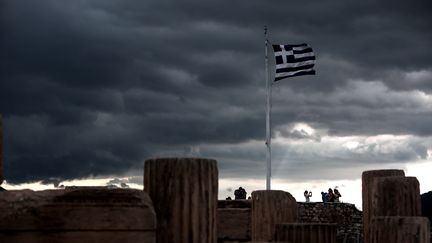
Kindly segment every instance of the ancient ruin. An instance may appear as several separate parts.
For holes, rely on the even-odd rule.
[[[379,177],[394,176],[405,176],[404,170],[374,170],[372,171],[366,171],[362,173],[362,197],[363,219],[363,229],[364,243],[369,243],[369,233],[371,218],[371,212],[373,208],[372,202],[375,194],[374,180]]]
[[[148,195],[139,190],[125,189],[108,189],[104,187],[75,187],[59,190],[33,191],[29,190],[9,191],[0,192],[0,243],[39,243],[43,242],[60,243],[93,242],[116,243],[155,242],[156,218],[152,203]]]
[[[144,180],[144,190],[116,189],[105,187],[67,187],[63,189],[42,191],[20,190],[0,192],[0,243],[76,243],[98,242],[111,243],[207,243],[264,242],[307,243],[430,243],[430,224],[428,218],[421,216],[421,201],[418,180],[413,177],[405,177],[403,170],[389,170],[367,171],[362,174],[363,213],[356,209],[354,205],[345,203],[299,203],[289,192],[270,190],[252,192],[252,200],[217,200],[218,186],[218,169],[216,160],[199,158],[158,158],[145,161]],[[1,163],[3,156],[0,142],[0,176],[2,175]],[[0,116],[0,141],[2,136]]]
[[[275,238],[274,236],[276,242],[291,242],[314,243],[331,243],[336,242],[336,224],[332,224],[318,223],[314,224],[306,223],[283,223],[281,224],[277,224],[275,230]]]
[[[157,216],[157,243],[164,243],[189,242],[206,242],[213,243],[217,242],[216,227],[217,199],[218,187],[218,173],[217,162],[214,160],[194,158],[161,158],[148,160],[145,163],[144,190],[152,198]]]
[[[252,194],[251,225],[252,240],[257,242],[262,241],[270,241],[274,239],[276,224],[283,223],[297,222],[298,218],[298,212],[296,200],[294,198],[290,193],[276,190],[264,190],[260,191],[254,191]]]
[[[371,235],[370,242],[375,243],[411,243],[429,243],[430,239],[430,227],[428,219],[424,217],[411,217],[389,216],[384,217],[373,217],[371,223],[371,228],[370,233]]]
[[[364,172],[362,177],[363,189],[363,206],[367,205],[367,211],[364,207],[363,223],[364,231],[364,242],[383,243],[393,242],[398,243],[430,243],[430,229],[429,220],[425,217],[420,217],[421,213],[421,201],[419,189],[419,184],[416,178],[412,177],[405,177],[403,171],[393,170],[378,170],[376,171],[368,171]]]
[[[291,224],[298,224],[307,227],[314,227],[321,224],[335,224],[335,233],[337,242],[361,242],[362,228],[362,212],[357,209],[353,204],[343,203],[331,203],[315,202],[309,203],[301,202],[297,202],[295,208],[297,208],[298,216],[297,221]],[[252,200],[220,200],[218,203],[218,225],[217,229],[218,235],[218,242],[228,243],[241,242],[252,242],[251,229],[251,216]]]

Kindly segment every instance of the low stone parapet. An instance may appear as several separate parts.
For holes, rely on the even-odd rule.
[[[285,223],[281,224],[277,224],[275,234],[275,242],[303,243],[336,243],[336,224],[314,223]]]
[[[249,242],[251,239],[251,200],[218,200],[217,221],[217,234],[218,242]]]
[[[342,203],[331,203],[313,202],[307,203],[301,202],[297,202],[298,212],[298,223],[305,223],[315,224],[326,223],[332,223],[336,224],[337,240],[346,238],[361,239],[362,227],[362,212],[357,209],[354,204]],[[247,242],[251,241],[250,211],[252,200],[218,200],[218,242]]]
[[[1,193],[0,202],[0,243],[38,243],[42,242],[59,243],[88,243],[92,242],[115,243],[133,243],[137,242],[148,243],[155,243],[156,220],[155,213],[150,199],[147,194],[140,190],[126,189],[88,188],[75,187],[62,190],[30,191],[32,190],[6,191]]]

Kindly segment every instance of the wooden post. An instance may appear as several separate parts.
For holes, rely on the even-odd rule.
[[[371,243],[430,243],[430,231],[429,220],[425,217],[406,217],[386,216],[384,217],[373,217],[371,223]]]
[[[362,174],[362,197],[363,219],[363,225],[364,243],[369,243],[369,227],[371,218],[372,198],[375,193],[374,191],[373,184],[374,179],[379,177],[394,176],[403,176],[405,175],[403,170],[374,170],[370,171],[364,171]]]
[[[282,224],[276,224],[275,242],[305,243],[336,243],[337,224],[319,223],[284,223]]]
[[[421,216],[421,199],[418,179],[414,177],[382,177],[374,180],[373,188],[375,188],[375,194],[372,198],[372,210],[370,210],[370,215],[372,218],[376,216]]]
[[[298,218],[298,207],[295,199],[289,192],[274,190],[263,190],[252,192],[252,213],[251,218],[252,232],[252,241],[261,241],[265,242],[272,241],[274,237],[276,224],[281,223],[287,223],[296,222]]]
[[[218,174],[217,163],[215,160],[196,158],[159,158],[157,159],[150,159],[145,161],[144,176],[144,189],[150,196],[153,202],[157,217],[157,242],[160,243],[217,243],[216,224],[218,184]]]

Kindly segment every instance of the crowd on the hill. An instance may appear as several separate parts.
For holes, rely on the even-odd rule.
[[[325,192],[321,192],[322,197],[322,201],[325,202],[340,202],[340,199],[339,199],[341,196],[340,192],[336,188],[333,190],[330,188],[329,188],[327,193]]]
[[[245,189],[241,187],[240,187],[234,191],[234,194],[235,200],[239,200],[246,199],[247,195],[247,193]],[[231,197],[227,197],[226,200],[232,200],[232,198]],[[251,199],[250,195],[247,199]]]

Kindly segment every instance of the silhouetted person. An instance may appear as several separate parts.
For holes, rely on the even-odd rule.
[[[232,198],[230,196],[225,199],[226,200],[232,200]]]
[[[340,202],[340,199],[339,199],[341,196],[340,191],[339,193],[338,189],[334,189],[334,202]]]
[[[234,194],[235,198],[235,200],[246,199],[247,192],[241,187],[238,188],[240,189],[235,190]]]
[[[245,199],[246,199],[247,195],[247,193],[244,188],[240,187],[242,192],[242,198]]]
[[[328,202],[335,202],[335,196],[332,189],[330,187],[328,190],[327,196]]]
[[[321,192],[322,197],[322,201],[325,202],[329,201],[328,200],[327,193],[325,192]]]
[[[310,202],[310,197],[312,197],[312,192],[311,191],[309,192],[306,190],[304,193],[305,200],[306,202]]]

